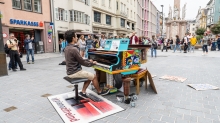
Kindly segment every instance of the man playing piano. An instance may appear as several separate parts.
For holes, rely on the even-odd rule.
[[[88,67],[90,67],[96,64],[98,62],[90,60],[86,60],[82,58],[79,52],[79,48],[78,45],[74,45],[76,44],[78,39],[77,40],[77,35],[72,31],[66,31],[65,34],[65,39],[67,40],[68,44],[66,48],[65,49],[66,67],[68,77],[71,78],[85,78],[89,80],[85,82],[84,83],[82,90],[79,94],[84,97],[87,98],[86,94],[86,90],[92,80],[94,86],[96,89],[98,94],[101,95],[105,95],[109,93],[109,92],[108,88],[107,90],[105,89],[101,90],[99,87],[98,81],[96,75],[95,75],[92,73],[82,70],[81,64],[82,65]]]

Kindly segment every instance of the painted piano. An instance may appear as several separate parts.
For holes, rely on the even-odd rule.
[[[89,49],[87,53],[88,53],[88,58],[98,62],[97,63],[97,64],[92,67],[96,70],[96,73],[98,78],[101,76],[105,76],[107,84],[107,87],[110,88],[117,87],[115,88],[120,89],[122,86],[122,78],[127,75],[134,74],[140,69],[141,64],[146,63],[147,61],[146,54],[146,49],[151,47],[149,46],[151,45],[144,45],[146,46],[140,45],[129,45],[129,39],[107,39],[105,44],[105,48],[93,49]],[[101,75],[100,71],[107,73],[105,75]]]

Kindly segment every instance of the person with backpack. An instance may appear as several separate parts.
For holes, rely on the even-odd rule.
[[[24,40],[25,46],[25,47],[27,55],[26,59],[28,64],[30,64],[29,60],[29,56],[31,53],[32,63],[33,65],[34,63],[34,44],[32,43],[36,43],[34,41],[34,37],[30,38],[30,35],[28,34],[25,35],[26,39]]]
[[[220,51],[220,35],[218,35],[217,42],[218,47],[218,51]]]
[[[157,47],[157,41],[156,43],[155,35],[152,36],[151,45],[151,57],[153,57],[153,52],[156,58],[157,56],[157,51],[156,53]]]
[[[10,33],[10,37],[9,41],[8,39],[6,43],[9,51],[10,61],[12,66],[12,70],[14,71],[18,71],[16,69],[15,62],[17,62],[20,68],[20,71],[24,71],[26,70],[23,66],[22,61],[21,63],[20,56],[18,50],[18,41],[15,37],[13,33]],[[5,49],[7,49],[6,47]]]
[[[187,33],[186,33],[183,39],[184,51],[184,53],[187,53],[188,46],[188,42]]]
[[[178,35],[176,35],[176,43],[174,48],[174,52],[173,52],[174,54],[177,49],[177,47],[180,51],[181,52],[180,42],[181,42]]]

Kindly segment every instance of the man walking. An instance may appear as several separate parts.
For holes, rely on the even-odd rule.
[[[205,51],[207,55],[208,53],[208,43],[209,37],[208,39],[207,33],[205,33],[203,39],[202,43],[203,47],[203,55],[205,55]]]
[[[217,43],[218,47],[218,51],[220,51],[220,35],[218,35]]]
[[[33,65],[34,63],[34,44],[33,46],[34,41],[34,37],[30,38],[30,35],[28,34],[25,35],[26,39],[24,40],[25,46],[25,47],[27,55],[26,60],[27,58],[27,63],[30,64],[29,60],[29,56],[31,53],[32,63]]]
[[[188,36],[187,35],[188,45],[188,49],[187,47],[188,53],[191,49],[191,39],[192,37],[190,32]]]
[[[187,33],[186,33],[183,39],[184,39],[184,53],[187,53],[188,43]]]
[[[15,62],[17,62],[19,66],[21,71],[25,71],[27,69],[23,68],[23,64],[21,62],[20,57],[18,51],[18,41],[15,37],[13,33],[10,34],[10,38],[11,39],[7,40],[7,45],[9,49],[10,47],[10,52],[9,52],[11,64],[12,65],[12,69],[13,71],[17,71],[15,66]]]

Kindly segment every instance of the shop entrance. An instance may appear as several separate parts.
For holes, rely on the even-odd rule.
[[[15,39],[16,37],[19,41],[19,51],[24,54],[26,54],[25,46],[24,42],[26,33],[27,34],[29,34],[31,38],[33,36],[35,39],[34,38],[35,42],[37,42],[41,40],[40,34],[37,34],[41,32],[38,30],[30,29],[26,29],[20,28],[22,29],[16,29],[10,28],[9,31],[9,33],[14,33]],[[36,43],[34,45],[34,49],[36,49]],[[35,54],[36,52],[38,50],[35,50]]]

